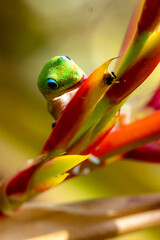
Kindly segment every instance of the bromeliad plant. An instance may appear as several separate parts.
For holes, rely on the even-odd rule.
[[[83,173],[86,167],[92,168],[106,164],[115,160],[126,159],[154,162],[160,162],[160,130],[159,89],[155,94],[148,104],[144,108],[150,107],[152,113],[145,117],[132,123],[114,128],[116,124],[121,118],[120,110],[130,95],[139,85],[143,83],[156,67],[160,60],[160,4],[159,0],[145,0],[142,5],[139,0],[132,17],[117,61],[115,72],[111,74],[106,71],[110,63],[113,59],[107,61],[99,67],[87,78],[83,72],[70,58],[62,56],[51,59],[45,66],[39,77],[38,85],[41,91],[47,99],[49,111],[54,115],[57,121],[49,137],[39,155],[35,159],[27,161],[21,170],[9,179],[5,179],[1,182],[0,189],[0,210],[2,215],[8,215],[23,203],[38,194],[56,185],[69,178]],[[63,100],[67,98],[67,103]]]

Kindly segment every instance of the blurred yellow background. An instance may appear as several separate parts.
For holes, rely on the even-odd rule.
[[[0,32],[0,70],[1,74],[0,85],[0,178],[5,177],[15,172],[22,163],[28,159],[35,157],[40,151],[51,131],[51,126],[52,118],[47,111],[45,100],[38,90],[37,85],[37,78],[45,62],[55,55],[65,55],[70,57],[89,75],[95,68],[108,59],[117,56],[130,18],[136,2],[136,0],[65,0],[61,1],[57,0],[9,0],[7,1],[1,1],[0,16],[0,21],[1,25]],[[56,203],[75,201],[98,197],[122,195],[131,195],[145,193],[158,192],[160,188],[160,165],[134,162],[123,162],[117,162],[102,169],[98,169],[86,176],[78,177],[62,184],[54,189],[44,193],[34,200]],[[157,68],[150,78],[134,93],[129,101],[132,105],[135,112],[136,105],[135,100],[138,99],[138,105],[142,104],[153,92],[159,81],[160,68]],[[159,239],[160,233],[160,228],[145,231],[118,238],[122,240],[143,239],[147,240],[152,239]],[[113,63],[110,68],[113,69]]]

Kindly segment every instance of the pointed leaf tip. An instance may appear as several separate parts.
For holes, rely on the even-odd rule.
[[[79,164],[80,163],[87,159],[90,156],[88,155],[64,155],[62,156],[56,157],[50,160],[46,163],[44,164],[36,171],[31,180],[29,189],[31,194],[34,194],[45,191],[46,190],[64,181],[65,179],[69,174],[70,173],[65,173],[68,171]]]

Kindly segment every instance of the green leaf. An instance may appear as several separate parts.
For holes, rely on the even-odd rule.
[[[34,194],[45,191],[46,190],[62,182],[69,174],[70,173],[65,173],[74,167],[88,158],[88,155],[64,155],[62,156],[61,156],[53,158],[44,164],[40,166],[33,176],[30,183],[29,190],[30,194]]]

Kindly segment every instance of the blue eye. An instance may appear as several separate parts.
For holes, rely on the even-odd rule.
[[[48,80],[47,78],[47,83],[48,87],[55,90],[58,89],[59,86],[58,85],[57,81],[55,79],[49,78]]]
[[[68,60],[66,59],[71,60],[71,58],[67,56],[62,56],[59,58],[61,58],[65,60]]]

